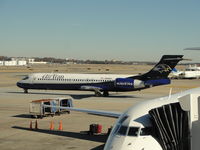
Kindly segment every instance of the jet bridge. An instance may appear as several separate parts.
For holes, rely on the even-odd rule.
[[[199,141],[200,137],[200,121],[199,117],[200,113],[200,93],[198,94],[190,94],[180,98],[179,99],[180,104],[182,109],[186,111],[189,111],[189,120],[191,136],[190,141],[191,139],[191,149],[194,150],[199,150],[200,145]]]
[[[151,116],[153,124],[155,128],[155,134],[154,136],[160,144],[162,146],[163,150],[199,150],[200,128],[199,114],[200,106],[200,94],[189,94],[178,99],[179,101],[178,103],[174,103],[150,110],[149,113]]]

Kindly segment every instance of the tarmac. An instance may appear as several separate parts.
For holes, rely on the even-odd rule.
[[[34,72],[50,72],[52,69],[57,71],[70,73],[71,72],[95,73],[99,71],[102,73],[105,68],[109,68],[109,73],[116,73],[116,72],[132,74],[130,70],[134,68],[136,73],[146,71],[153,66],[146,66],[142,70],[140,66],[125,65],[124,67],[118,66],[119,70],[117,72],[117,66],[95,65],[90,66],[80,65],[68,65],[66,70],[66,66],[57,66],[51,67],[47,66],[37,67],[39,66],[29,67],[4,67],[0,68],[0,150],[20,150],[24,149],[31,150],[41,150],[45,149],[52,150],[64,150],[68,149],[77,150],[99,150],[103,148],[107,138],[106,134],[109,128],[114,125],[116,119],[107,117],[91,115],[86,113],[72,112],[69,114],[65,114],[58,116],[50,117],[46,117],[42,119],[37,119],[38,125],[38,130],[30,129],[30,122],[33,121],[33,127],[34,129],[36,119],[30,118],[29,109],[29,103],[33,100],[45,98],[64,97],[69,95],[74,98],[74,107],[81,108],[115,111],[122,112],[133,105],[139,102],[159,97],[168,95],[171,88],[173,93],[183,91],[187,89],[198,87],[200,84],[200,80],[173,80],[170,85],[155,87],[140,91],[120,93],[111,92],[109,97],[95,97],[94,92],[80,91],[63,91],[41,90],[30,90],[28,94],[23,93],[23,90],[16,86],[16,82],[20,80],[25,75]],[[101,124],[103,128],[102,134],[96,135],[88,135],[82,133],[89,130],[89,125],[94,123]],[[53,120],[55,127],[54,131],[50,130],[50,124]],[[58,130],[60,120],[64,126],[62,131]],[[97,69],[101,67],[101,70]]]

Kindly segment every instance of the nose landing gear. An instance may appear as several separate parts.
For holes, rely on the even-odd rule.
[[[24,93],[28,93],[28,89],[24,89]]]

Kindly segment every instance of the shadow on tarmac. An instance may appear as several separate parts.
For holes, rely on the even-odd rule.
[[[22,114],[13,116],[11,117],[24,118],[31,118],[31,115],[29,114]]]
[[[6,93],[15,94],[22,94],[29,95],[27,94],[34,95],[48,95],[63,96],[70,96],[75,99],[82,99],[92,97],[96,97],[92,94],[74,94],[60,93],[56,93],[42,92],[31,92],[27,93],[21,92],[8,92]]]
[[[37,92],[33,93],[31,92],[27,93],[21,92],[8,92],[6,93],[17,94],[25,94],[40,95],[55,95],[64,96],[68,96],[68,95],[72,97],[73,99],[78,100],[91,97],[97,97],[93,94],[68,94],[64,93],[66,94],[62,93],[51,93],[47,92],[49,93],[45,92],[46,93],[42,92]],[[99,98],[140,98],[136,96],[119,95],[110,95],[107,97],[105,97],[103,96]]]
[[[103,150],[103,149],[105,145],[104,143],[103,145],[101,145],[91,149],[92,150]]]
[[[108,137],[107,135],[94,135],[82,134],[74,132],[62,131],[44,130],[46,129],[31,129],[23,127],[15,126],[14,126],[11,128],[17,129],[31,131],[41,133],[49,134],[53,135],[62,136],[73,138],[84,140],[92,141],[96,142],[105,143]],[[105,144],[103,144],[101,145],[91,149],[92,150],[101,150],[103,149]]]

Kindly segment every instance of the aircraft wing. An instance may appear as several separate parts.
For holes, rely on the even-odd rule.
[[[103,89],[99,87],[84,85],[86,86],[81,86],[81,89],[84,90],[97,91],[99,91]]]
[[[42,105],[45,107],[49,107],[53,108],[52,107],[60,109],[66,109],[64,110],[74,111],[88,113],[90,114],[104,116],[109,117],[116,118],[120,117],[122,113],[116,112],[107,111],[99,110],[95,110],[85,109],[70,107],[55,106],[47,105]]]

